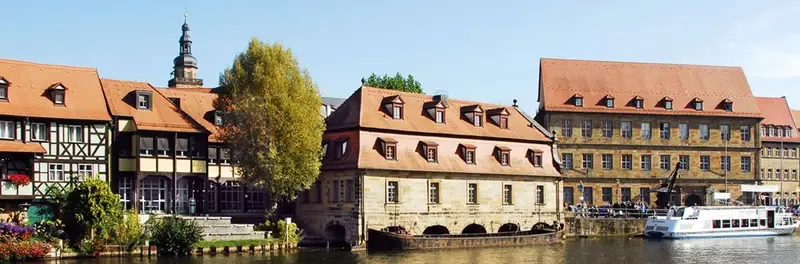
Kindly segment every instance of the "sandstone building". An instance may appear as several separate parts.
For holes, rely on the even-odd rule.
[[[794,118],[785,97],[777,98],[757,97],[756,100],[764,119],[761,123],[760,131],[762,146],[760,154],[760,160],[759,179],[762,185],[754,188],[759,197],[764,196],[764,202],[768,204],[775,204],[790,205],[797,204],[798,192],[798,171],[800,167],[800,159],[798,159],[798,148],[800,144],[800,138]]]
[[[656,195],[649,191],[666,178],[676,165],[680,167],[677,190],[672,199],[677,204],[708,204],[711,193],[729,190],[733,199],[744,200],[741,185],[754,183],[757,178],[760,135],[757,129],[762,118],[742,69],[734,67],[622,62],[612,62],[554,59],[542,59],[540,66],[539,100],[540,104],[536,119],[555,135],[558,141],[565,180],[563,192],[565,202],[572,204],[579,202],[581,197],[589,204],[598,205],[630,200],[654,204]]]
[[[538,223],[550,223],[557,219],[560,174],[553,158],[553,142],[546,130],[527,117],[517,108],[451,99],[441,95],[433,96],[366,87],[361,87],[326,119],[327,127],[323,143],[324,155],[321,175],[311,189],[301,194],[296,203],[296,218],[310,236],[324,236],[326,240],[357,244],[364,243],[367,228],[405,230],[412,234],[482,233],[512,230],[528,230]]]

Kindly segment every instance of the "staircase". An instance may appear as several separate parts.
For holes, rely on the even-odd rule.
[[[248,224],[231,224],[231,217],[209,216],[180,216],[182,219],[194,221],[200,225],[203,229],[203,240],[207,241],[226,240],[237,240],[260,239],[265,239],[265,231],[253,231],[254,225]]]

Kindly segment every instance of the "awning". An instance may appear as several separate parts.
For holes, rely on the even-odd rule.
[[[767,192],[773,193],[771,192],[778,192],[779,188],[778,186],[774,185],[743,185],[745,184],[741,185],[742,192],[754,192],[758,193]]]
[[[45,149],[40,144],[36,143],[25,143],[18,141],[4,141],[0,140],[0,152],[23,153],[45,153]]]

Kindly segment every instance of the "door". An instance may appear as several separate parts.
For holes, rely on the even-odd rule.
[[[183,179],[178,180],[177,187],[177,212],[185,214],[189,212],[189,207],[188,203],[189,197],[189,181],[185,178],[181,178]]]
[[[775,228],[775,211],[773,210],[768,210],[767,213],[767,219],[768,227],[771,228]]]

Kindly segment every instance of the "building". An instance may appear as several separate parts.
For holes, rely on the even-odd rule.
[[[755,187],[754,193],[764,196],[764,202],[768,204],[776,204],[789,205],[797,204],[799,182],[798,181],[798,171],[800,167],[800,159],[798,159],[798,147],[800,147],[800,138],[794,118],[785,97],[777,98],[755,97],[764,119],[761,123],[760,131],[762,146],[760,156],[759,180],[762,186]]]
[[[332,114],[332,113],[346,100],[341,98],[327,97],[322,97],[323,102],[320,108],[320,114],[325,118],[326,118]]]
[[[301,194],[296,203],[296,221],[302,225],[308,236],[324,237],[328,241],[342,242],[353,245],[363,243],[367,229],[403,229],[412,234],[481,233],[532,228],[537,223],[551,223],[559,217],[558,182],[561,178],[553,158],[553,141],[544,129],[513,107],[449,99],[445,96],[433,96],[366,87],[361,87],[352,95],[326,120],[327,129],[323,137],[324,156],[321,175],[311,189]]]
[[[744,200],[741,184],[753,184],[757,178],[757,161],[761,135],[756,130],[762,118],[742,69],[737,67],[550,59],[541,59],[540,70],[539,97],[540,107],[535,119],[556,135],[566,178],[563,191],[565,203],[575,204],[582,199],[588,204],[598,205],[630,200],[653,204],[657,194],[649,192],[669,175],[676,165],[680,166],[677,192],[672,195],[675,204],[708,204],[711,194],[729,190],[733,199]]]
[[[111,118],[108,113],[96,69],[44,64],[0,59],[0,175],[3,179],[0,191],[0,208],[7,212],[23,209],[27,205],[31,205],[28,215],[31,221],[35,221],[48,212],[47,197],[92,176],[108,181],[108,129]],[[29,185],[17,186],[8,181],[10,175],[26,175],[30,181]]]

